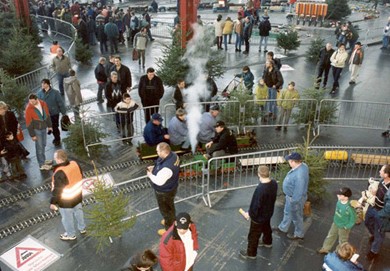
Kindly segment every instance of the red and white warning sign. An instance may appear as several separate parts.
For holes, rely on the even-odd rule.
[[[31,236],[28,236],[22,241],[14,247],[9,250],[0,256],[0,259],[6,264],[13,270],[22,271],[36,271],[45,269],[60,258],[60,254],[49,248]]]

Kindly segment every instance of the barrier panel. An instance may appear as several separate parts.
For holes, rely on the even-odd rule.
[[[146,124],[145,119],[145,111],[151,111],[151,113],[158,109],[158,106],[153,106],[149,107],[146,107],[135,110],[132,114],[132,121],[128,114],[119,113],[113,112],[101,113],[90,111],[82,113],[83,116],[81,122],[84,140],[84,146],[89,154],[89,148],[93,146],[107,144],[122,142],[126,144],[130,144],[132,139],[136,137],[142,137],[144,128]],[[97,132],[102,132],[108,135],[103,140],[98,136]]]
[[[264,126],[264,127],[279,126],[296,126],[303,125],[307,126],[310,123],[314,123],[317,107],[317,101],[313,99],[301,99],[297,100],[291,99],[287,99],[283,101],[283,106],[286,108],[293,106],[292,110],[284,110],[285,114],[283,119],[280,119],[281,115],[281,111],[280,106],[282,105],[280,100],[274,99],[268,99],[264,100],[249,100],[244,103],[244,111],[242,115],[241,127],[243,127],[245,132],[246,129]],[[271,116],[268,113],[272,111],[277,112]]]
[[[320,134],[321,127],[336,127],[349,128],[372,129],[386,130],[388,127],[388,120],[390,116],[390,103],[371,102],[361,101],[337,100],[330,100],[326,99],[321,101],[318,110],[317,122],[318,124],[318,134]]]
[[[269,166],[271,176],[278,176],[278,172],[281,164],[285,163],[284,156],[296,149],[292,148],[282,149],[242,154],[213,158],[208,161],[206,173],[206,194],[208,202],[208,207],[212,206],[210,198],[210,194],[220,192],[245,188],[256,186],[259,181],[257,174],[258,166],[263,165]],[[325,170],[324,180],[359,180],[366,181],[371,177],[377,178],[379,175],[379,171],[383,165],[390,163],[390,148],[370,147],[328,146],[330,147],[314,146],[309,149],[328,160]],[[277,180],[280,184],[285,176],[280,176]]]
[[[46,66],[45,66],[20,76],[14,78],[14,79],[19,86],[24,85],[29,89],[29,90],[34,91],[40,88],[41,86],[41,80],[44,78],[48,78],[51,80],[54,78],[55,74]]]
[[[187,163],[180,166],[180,171],[179,184],[175,200],[176,203],[196,198],[202,198],[207,207],[207,203],[205,193],[205,179],[203,173],[205,166],[204,161],[194,161],[196,162]],[[147,176],[141,176],[141,177],[115,184],[115,187],[121,190],[125,190],[130,193],[130,200],[129,204],[133,212],[135,212],[137,216],[145,214],[158,209],[157,203],[154,190],[151,186],[151,182]],[[145,202],[145,198],[151,199]],[[126,220],[132,218],[130,217],[123,219]],[[145,171],[146,173],[146,166]]]

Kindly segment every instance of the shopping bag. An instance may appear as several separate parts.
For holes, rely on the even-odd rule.
[[[139,55],[137,50],[135,49],[133,49],[132,55],[132,59],[133,61],[137,61],[139,59]]]
[[[63,115],[61,119],[61,130],[64,131],[68,131],[68,128],[71,123],[70,119],[67,115]]]
[[[24,135],[21,127],[18,127],[17,131],[17,135],[16,136],[18,141],[20,142],[24,140]]]

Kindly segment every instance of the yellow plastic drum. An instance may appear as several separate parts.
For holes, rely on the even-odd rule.
[[[325,151],[324,156],[325,159],[328,160],[341,160],[346,161],[348,159],[348,155],[347,151],[339,150],[335,150],[333,151]]]

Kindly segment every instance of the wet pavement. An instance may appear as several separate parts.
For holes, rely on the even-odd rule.
[[[336,198],[332,194],[321,203],[313,205],[313,215],[305,220],[306,233],[304,242],[290,241],[284,236],[274,234],[273,249],[259,248],[257,260],[245,261],[238,257],[238,250],[245,248],[249,225],[238,212],[239,208],[248,208],[253,188],[212,194],[213,208],[205,207],[202,199],[195,199],[177,204],[177,210],[190,212],[198,228],[200,241],[199,256],[195,266],[197,270],[319,270],[324,258],[315,252],[321,245],[331,224]],[[63,231],[59,216],[37,224],[6,237],[1,240],[0,254],[30,235],[61,254],[61,258],[47,269],[56,271],[79,270],[117,270],[137,251],[148,248],[158,251],[159,236],[155,233],[159,227],[160,215],[157,210],[139,217],[134,228],[126,232],[101,254],[95,254],[95,240],[87,236],[78,236],[77,241],[69,242],[59,241],[59,234]],[[380,45],[368,45],[365,51],[365,58],[358,82],[352,87],[348,84],[349,74],[346,68],[340,80],[340,91],[335,95],[326,97],[334,99],[373,102],[388,102],[389,95],[388,88],[390,69],[390,51],[379,50]],[[390,147],[389,140],[382,137],[379,130],[348,129],[342,128],[325,128],[317,140],[316,144]],[[49,191],[45,191],[1,208],[0,213],[0,228],[4,228],[48,210]],[[8,181],[0,184],[0,199],[19,193],[33,187],[50,182],[51,173],[38,171],[33,143],[27,135],[23,143],[32,153],[23,164],[29,177],[24,181]],[[226,52],[219,52],[225,55],[226,74],[216,82],[220,91],[230,82],[235,74],[241,71],[242,66],[249,65],[256,78],[260,76],[265,60],[264,53],[258,53],[257,45],[253,46],[248,57],[235,52],[232,44]],[[304,55],[308,45],[303,45],[298,51],[294,51],[282,58],[282,63],[291,66],[293,70],[283,72],[285,82],[295,80],[299,91],[312,86],[315,75],[315,65],[306,62]],[[368,234],[362,224],[351,231],[350,242],[358,248],[362,262],[367,270],[390,270],[390,258],[385,256],[390,252],[390,240],[386,239],[381,251],[381,256],[371,264],[363,258],[368,249]],[[293,127],[286,133],[276,132],[273,127],[267,128],[257,128],[258,144],[282,144],[302,142],[302,137],[306,132],[302,129]],[[74,67],[81,82],[84,99],[96,97],[97,87],[93,72],[100,54],[96,45],[91,65],[79,65],[73,61]],[[117,144],[113,144],[105,158],[98,161],[98,166],[108,165],[112,163],[137,159],[134,148]],[[134,89],[130,92],[134,99],[139,100],[136,85],[139,79],[145,72],[137,63],[130,60],[131,48],[123,44],[119,49],[123,63],[131,69]],[[147,50],[146,67],[152,66],[156,68],[155,61],[160,55],[162,43],[171,41],[157,37]],[[354,181],[332,181],[328,188],[328,192],[334,191],[336,187],[344,185],[350,186],[355,196],[365,187],[365,183]],[[114,174],[117,183],[142,174],[144,165],[129,170],[117,170]],[[47,53],[52,39],[58,39],[64,47],[68,46],[68,41],[60,37],[45,37],[43,43],[45,57],[44,62],[48,63],[50,57]],[[359,23],[362,27],[382,27],[389,13],[388,9],[383,12],[380,19]],[[276,225],[281,219],[283,210],[283,197],[279,197],[272,224]],[[87,105],[90,111],[105,112],[106,108],[93,102]],[[283,23],[284,14],[271,13],[271,21]],[[51,158],[55,149],[48,137],[47,157]],[[171,90],[167,90],[162,102],[167,103],[172,95]],[[80,161],[84,170],[90,170],[91,166],[88,161]],[[216,15],[206,11],[202,16],[206,20]],[[281,55],[281,51],[271,44],[270,49]],[[4,270],[11,270],[1,262],[0,267]],[[358,20],[361,14],[354,14],[350,16]],[[163,13],[161,18],[169,17],[169,13]],[[378,42],[382,37],[376,37],[373,42]],[[61,136],[67,137],[64,131]]]

